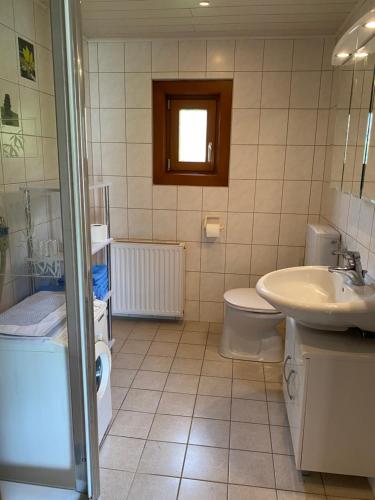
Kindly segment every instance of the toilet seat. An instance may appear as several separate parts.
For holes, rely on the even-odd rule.
[[[282,315],[281,313],[265,300],[257,294],[255,288],[239,288],[230,290],[224,293],[224,301],[232,307],[236,309],[250,312],[257,313],[275,315],[277,314]]]

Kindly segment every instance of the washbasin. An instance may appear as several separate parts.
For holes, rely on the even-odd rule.
[[[307,326],[321,330],[346,330],[351,327],[358,327],[366,331],[375,332],[375,285],[356,286],[349,284],[343,275],[329,272],[327,267],[319,266],[306,266],[283,269],[269,273],[259,280],[256,287],[257,292],[272,305],[286,315]]]

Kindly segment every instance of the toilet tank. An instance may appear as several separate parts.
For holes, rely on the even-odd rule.
[[[340,233],[330,226],[329,225],[315,224],[308,224],[307,229],[305,261],[305,265],[337,266],[338,261],[338,257],[332,254],[332,252],[338,249],[340,241]]]

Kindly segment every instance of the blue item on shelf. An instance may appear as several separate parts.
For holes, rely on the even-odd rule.
[[[93,288],[95,297],[101,300],[107,295],[108,291],[108,270],[107,266],[103,264],[99,264],[94,266],[92,271],[93,277]]]

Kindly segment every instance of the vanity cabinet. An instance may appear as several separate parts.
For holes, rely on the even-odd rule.
[[[288,317],[287,326],[283,381],[283,389],[292,438],[296,467],[300,470],[375,477],[375,339],[364,339],[355,332],[333,332],[314,330],[303,326]]]

